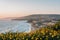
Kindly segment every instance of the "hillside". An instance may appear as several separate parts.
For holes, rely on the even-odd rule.
[[[19,17],[12,20],[29,20],[34,19],[32,20],[42,19],[46,19],[55,20],[59,20],[60,19],[60,15],[58,14],[35,14],[31,15],[22,17]]]

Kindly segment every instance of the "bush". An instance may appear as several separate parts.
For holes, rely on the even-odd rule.
[[[0,40],[60,40],[60,23],[56,23],[54,26],[50,27],[43,27],[33,32],[27,33],[21,33],[15,32],[17,33],[10,32],[3,34],[5,33],[1,33],[0,36]]]

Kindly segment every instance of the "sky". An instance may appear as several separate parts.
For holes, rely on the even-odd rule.
[[[60,14],[60,0],[0,0],[0,18],[13,17],[20,17],[29,15],[34,14]]]

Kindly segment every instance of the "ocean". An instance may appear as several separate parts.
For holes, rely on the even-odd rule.
[[[26,20],[22,21],[16,21],[12,20],[14,21],[10,20],[0,20],[0,33],[11,32],[30,32],[31,30],[31,24],[29,22],[28,24]]]

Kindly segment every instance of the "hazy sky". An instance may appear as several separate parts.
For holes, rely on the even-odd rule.
[[[18,17],[21,16],[19,17],[28,15],[33,14],[60,14],[60,0],[0,0],[0,18],[9,17]]]

